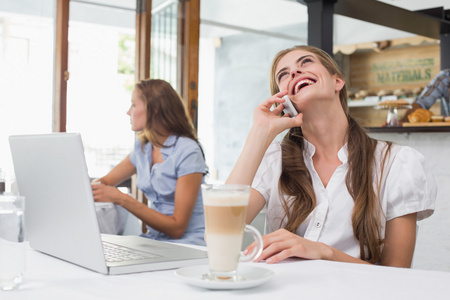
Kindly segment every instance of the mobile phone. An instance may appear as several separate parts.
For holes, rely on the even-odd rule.
[[[284,107],[283,111],[284,113],[289,115],[291,118],[295,117],[298,113],[294,107],[291,101],[287,95],[284,96],[282,98],[286,100],[284,101],[286,102],[282,103]]]

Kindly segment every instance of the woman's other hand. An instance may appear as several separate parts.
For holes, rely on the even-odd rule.
[[[290,257],[295,257],[307,259],[324,259],[327,257],[326,253],[331,252],[325,244],[308,240],[284,229],[279,229],[279,230],[263,236],[263,250],[260,256],[255,261],[260,261],[264,260],[270,264],[279,262]],[[251,253],[251,252],[255,246],[254,243],[248,246],[244,253]]]
[[[91,182],[92,192],[93,190],[94,201],[99,202],[111,202],[115,204],[119,204],[119,205],[125,194],[115,187],[114,187],[97,182],[93,182],[92,184]]]

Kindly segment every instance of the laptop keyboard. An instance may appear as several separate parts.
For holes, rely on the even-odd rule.
[[[143,252],[124,247],[109,243],[103,241],[103,246],[106,262],[117,262],[137,260],[152,258],[158,257],[158,255],[150,254],[152,253]]]

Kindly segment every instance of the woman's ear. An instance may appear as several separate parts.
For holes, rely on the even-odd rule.
[[[337,92],[341,92],[340,91],[343,87],[345,85],[345,81],[341,78],[340,77],[336,77],[335,87],[335,91]]]

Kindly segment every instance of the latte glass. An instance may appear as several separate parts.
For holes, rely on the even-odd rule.
[[[218,185],[202,184],[202,191],[206,231],[206,240],[208,252],[209,266],[209,274],[204,275],[204,279],[235,281],[242,279],[238,274],[238,263],[252,261],[261,254],[263,245],[262,238],[258,230],[252,226],[245,224],[247,210],[250,194],[250,186],[246,185],[232,185],[226,184]],[[241,250],[244,232],[252,234],[256,242],[256,248],[248,255],[242,255]]]

